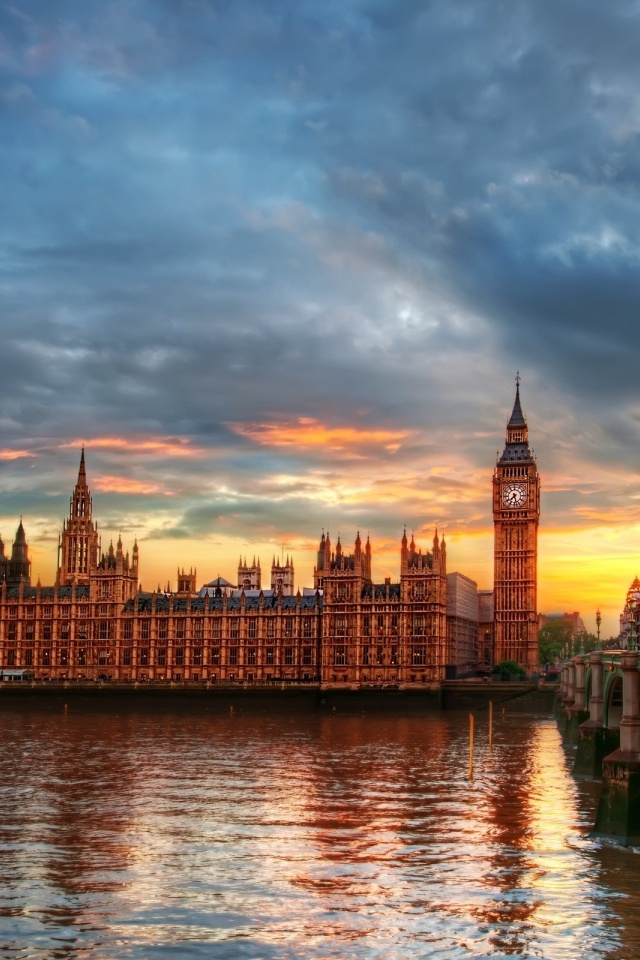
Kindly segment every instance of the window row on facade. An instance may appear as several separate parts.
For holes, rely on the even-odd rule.
[[[410,633],[414,635],[425,636],[433,630],[433,619],[423,614],[414,615],[408,614],[403,615],[395,613],[390,615],[378,614],[364,614],[359,617],[354,615],[342,614],[326,617],[326,633],[330,636],[353,636],[361,632],[363,636],[374,636],[383,634],[398,636]]]
[[[201,618],[108,619],[66,621],[12,620],[0,624],[0,639],[11,641],[17,640],[90,639],[206,639],[279,640],[315,639],[319,632],[318,617],[309,617],[298,620],[293,618],[282,621],[232,618],[205,619]]]
[[[423,666],[428,665],[435,665],[439,662],[436,647],[423,645],[410,645],[406,651],[397,646],[370,645],[362,645],[360,649],[345,645],[334,645],[328,659],[336,665],[347,665],[357,663],[363,666],[388,664],[394,666],[398,666],[404,663]]]
[[[239,665],[292,666],[298,665],[311,666],[317,663],[317,650],[312,646],[278,648],[274,646],[260,650],[254,647],[168,647],[140,647],[100,648],[84,647],[70,648],[66,647],[6,648],[4,658],[5,664],[10,667],[22,665],[29,667],[81,667],[97,665],[102,666],[116,665],[125,666],[183,666],[187,665],[200,666]]]

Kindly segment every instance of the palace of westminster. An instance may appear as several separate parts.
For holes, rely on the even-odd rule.
[[[493,512],[495,531],[493,591],[478,591],[476,583],[459,573],[447,573],[446,540],[436,532],[430,549],[423,552],[405,532],[400,543],[400,581],[373,582],[371,543],[356,537],[352,553],[323,533],[319,543],[312,588],[295,591],[293,561],[272,562],[270,588],[263,588],[260,563],[239,561],[237,586],[219,578],[197,590],[195,572],[178,571],[177,591],[146,593],[139,588],[139,550],[136,542],[129,556],[120,541],[101,554],[82,450],[79,472],[60,539],[58,572],[54,586],[32,585],[26,536],[21,520],[9,558],[0,540],[0,666],[5,675],[22,671],[36,679],[258,683],[302,681],[331,684],[422,684],[475,673],[505,659],[516,660],[531,674],[537,670],[537,536],[540,507],[540,482],[520,402],[518,377],[514,407],[507,425],[505,446],[493,474]]]

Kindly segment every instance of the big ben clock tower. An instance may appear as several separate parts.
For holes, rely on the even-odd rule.
[[[531,675],[538,669],[537,582],[537,538],[540,509],[540,482],[534,457],[529,447],[527,424],[522,411],[519,393],[520,375],[516,379],[516,395],[513,410],[507,426],[505,448],[497,463],[493,478],[494,556],[494,663],[513,659]]]

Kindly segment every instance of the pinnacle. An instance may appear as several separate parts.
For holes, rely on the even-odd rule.
[[[519,392],[520,378],[518,373],[516,380],[516,395],[513,410],[507,427],[522,427],[526,426],[526,421],[521,406]]]

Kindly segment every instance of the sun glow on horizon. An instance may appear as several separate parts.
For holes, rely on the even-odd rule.
[[[400,448],[404,440],[413,435],[413,430],[388,430],[360,428],[353,426],[328,426],[313,418],[300,417],[295,422],[286,422],[244,423],[234,422],[226,424],[233,432],[264,446],[283,447],[297,447],[304,450],[317,448],[345,454],[349,457],[361,457],[363,447],[381,447],[388,453],[396,453]]]

